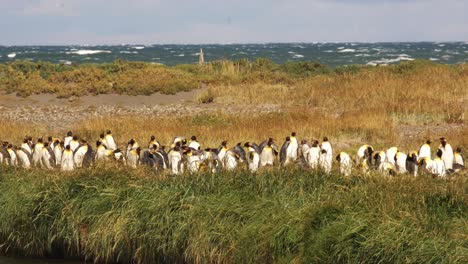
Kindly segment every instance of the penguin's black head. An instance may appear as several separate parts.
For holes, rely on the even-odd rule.
[[[301,144],[307,144],[307,140],[306,139],[302,139],[301,142]]]
[[[164,146],[160,146],[160,149],[164,151],[166,148],[166,146],[162,145]],[[157,148],[157,146],[153,146],[156,148]]]
[[[139,155],[142,149],[141,148],[141,147],[138,147],[136,150],[136,151]]]
[[[248,148],[249,146],[250,148],[250,142],[246,142],[244,145],[244,147]]]
[[[67,134],[67,136],[73,136],[73,133],[70,131],[68,131]]]
[[[270,137],[268,140],[269,141],[273,142],[274,140],[274,139]]]
[[[96,147],[99,147],[102,143],[102,142],[98,140],[97,142],[96,140]]]
[[[436,154],[437,156],[437,157],[441,158],[443,153],[441,149],[439,149]]]
[[[182,142],[182,145],[186,145],[187,141],[188,140],[184,139],[180,142]]]
[[[427,142],[425,143],[430,145],[432,142],[433,141],[429,139],[430,140],[425,141]]]
[[[238,143],[235,145],[240,147],[242,145],[240,141],[239,143]]]
[[[135,140],[134,139],[130,139],[132,140],[129,140],[128,145],[132,145],[135,144]]]
[[[291,135],[293,137],[297,136],[296,135],[296,132],[292,132]]]
[[[8,144],[7,148],[11,148],[10,149],[14,146],[12,144]]]
[[[28,143],[28,140],[25,138],[23,141],[23,143]]]
[[[70,150],[70,145],[68,145],[64,148],[66,148],[66,150]]]
[[[372,156],[373,152],[372,146],[371,148],[370,146],[366,149],[365,154],[365,156],[370,157]]]
[[[197,139],[197,137],[195,136],[191,136],[191,140],[194,141],[198,140]]]
[[[32,137],[30,136],[27,137],[28,141],[32,141]]]
[[[63,149],[64,145],[64,142],[62,141],[61,140],[60,145]]]
[[[323,142],[327,142],[328,141],[328,137],[323,137]]]
[[[227,146],[227,141],[224,141],[220,144],[225,147]]]
[[[106,133],[108,135],[112,134],[111,133],[111,130],[107,130]]]
[[[461,147],[457,147],[456,150],[457,153],[461,153],[462,151]]]
[[[174,147],[174,151],[180,151],[180,147],[181,146],[177,145]]]
[[[53,140],[52,136],[49,136],[48,139],[49,142],[52,142]]]
[[[322,154],[326,154],[328,152],[324,149],[322,149],[321,152]]]
[[[38,143],[43,143],[43,138],[39,138],[38,141]]]
[[[46,149],[49,145],[49,143],[47,141],[45,144],[44,142],[44,147],[46,147]]]
[[[268,141],[267,144],[268,147],[271,147],[273,143],[272,141]]]
[[[440,140],[441,145],[444,147],[446,146],[447,142],[445,138],[443,137],[441,137]]]
[[[312,146],[313,147],[318,147],[319,143],[318,140],[314,140]]]
[[[207,152],[210,152],[212,150],[209,148],[205,148],[206,153]]]
[[[288,135],[285,139],[285,141],[290,141],[290,137]]]
[[[176,142],[178,143],[174,144],[180,148],[181,144],[182,146],[181,142]]]
[[[155,136],[153,134],[150,138],[151,141],[154,141],[155,140]]]
[[[78,136],[74,135],[73,138],[74,141],[77,141],[78,140]]]
[[[336,157],[336,159],[339,163],[341,160],[340,154],[339,153]]]
[[[102,133],[99,135],[100,139],[104,139],[104,134]]]

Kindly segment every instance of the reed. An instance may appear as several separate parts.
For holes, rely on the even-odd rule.
[[[157,262],[224,263],[255,262],[353,262],[466,263],[468,253],[467,220],[468,206],[463,188],[467,179],[462,175],[450,181],[423,177],[416,178],[404,176],[390,179],[377,175],[354,175],[349,178],[293,169],[276,169],[255,174],[243,171],[178,176],[156,175],[148,172],[101,168],[77,171],[70,174],[37,170],[26,171],[1,167],[0,180],[0,250],[7,255],[76,257],[101,262],[128,262],[153,263]]]

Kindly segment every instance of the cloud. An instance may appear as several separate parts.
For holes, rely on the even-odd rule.
[[[6,10],[6,15],[0,17],[0,28],[1,44],[109,44],[132,43],[228,43],[251,42],[298,42],[331,41],[419,41],[468,40],[468,7],[463,0],[299,0],[196,0],[60,0],[20,0],[12,1],[0,0],[0,8]]]

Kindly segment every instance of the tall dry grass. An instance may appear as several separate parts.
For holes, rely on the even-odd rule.
[[[178,71],[209,76],[222,83],[210,85],[200,96],[207,92],[215,103],[199,106],[214,110],[210,113],[195,115],[189,112],[173,117],[169,114],[163,116],[145,117],[118,115],[99,117],[78,122],[71,127],[64,127],[56,131],[47,131],[47,124],[24,124],[8,120],[8,126],[0,126],[0,139],[18,142],[26,135],[36,136],[49,134],[63,135],[70,129],[90,141],[95,140],[103,130],[111,129],[120,144],[124,145],[130,138],[134,138],[144,145],[153,134],[164,144],[169,144],[173,136],[180,135],[190,136],[196,134],[204,146],[216,147],[222,140],[230,140],[231,144],[248,141],[258,142],[272,136],[281,144],[285,136],[294,131],[298,133],[300,138],[317,139],[328,136],[339,150],[353,150],[361,144],[369,143],[379,148],[397,146],[406,151],[416,150],[427,138],[435,139],[445,135],[453,146],[468,147],[468,133],[465,118],[468,108],[468,67],[464,65],[453,66],[432,64],[410,63],[385,67],[363,68],[351,72],[341,71],[296,77],[294,82],[273,82],[260,78],[247,83],[234,81],[231,85],[222,84],[227,80],[233,80],[249,73],[266,73],[278,76],[285,74],[266,62],[241,65],[230,62],[217,62],[203,67],[193,66],[186,68],[179,66],[175,67]],[[242,108],[255,109],[255,105],[271,107],[271,113],[257,113],[250,111],[243,113]],[[226,106],[237,108],[235,113],[225,112]],[[124,75],[135,71],[130,68],[122,71]]]

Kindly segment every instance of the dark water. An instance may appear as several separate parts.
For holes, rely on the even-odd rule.
[[[0,64],[15,60],[50,61],[56,63],[93,63],[110,62],[118,59],[159,63],[170,65],[185,63],[198,63],[199,50],[203,49],[206,61],[223,59],[236,60],[245,58],[251,60],[258,58],[269,58],[276,62],[281,63],[289,61],[302,61],[306,60],[319,61],[332,67],[351,64],[367,64],[371,65],[396,63],[403,61],[418,59],[425,59],[447,64],[468,63],[468,43],[464,42],[437,43],[431,42],[419,42],[417,43],[312,43],[266,44],[194,45],[165,45],[133,46],[126,45],[112,46],[0,46]]]
[[[75,264],[84,263],[86,262],[72,261],[68,260],[52,259],[49,260],[45,259],[38,259],[18,258],[12,258],[0,256],[0,264]]]

